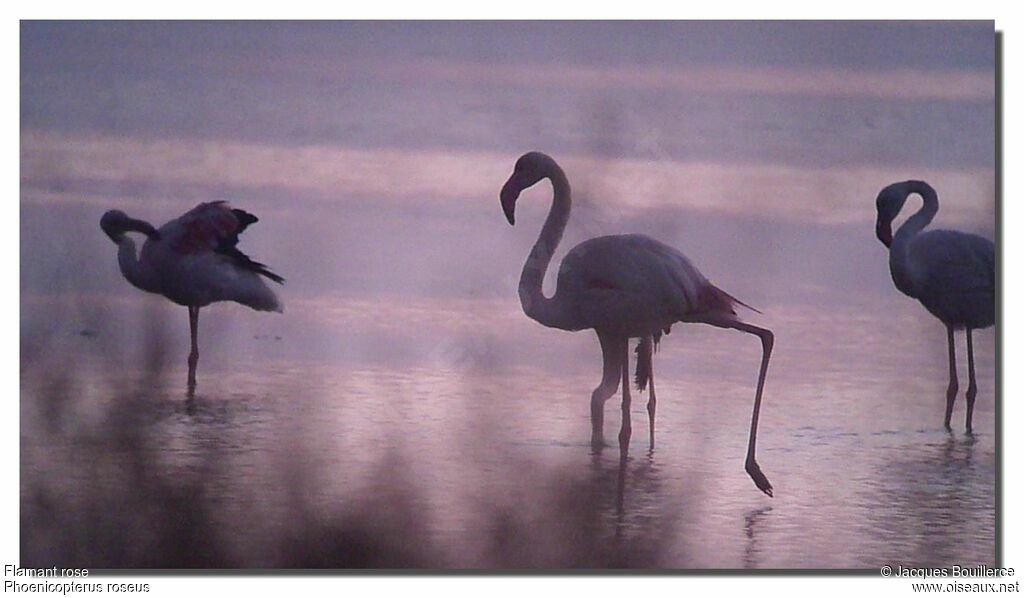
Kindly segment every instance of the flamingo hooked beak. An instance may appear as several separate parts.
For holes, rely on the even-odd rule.
[[[503,211],[510,225],[515,225],[515,210],[516,202],[522,190],[517,174],[513,174],[504,185],[500,193],[500,198]]]
[[[892,240],[891,222],[885,221],[882,219],[878,219],[876,223],[876,236],[887,248],[891,246]]]

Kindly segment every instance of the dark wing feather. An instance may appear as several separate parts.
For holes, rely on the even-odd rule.
[[[260,274],[277,283],[283,284],[284,278],[269,270],[266,265],[255,261],[238,249],[239,235],[250,225],[259,221],[257,217],[241,209],[231,209],[232,213],[238,221],[238,228],[231,233],[222,237],[214,251],[230,258],[240,268]]]
[[[232,211],[239,223],[239,227],[236,232],[239,234],[245,230],[250,225],[260,221],[257,217],[241,209],[232,209]]]

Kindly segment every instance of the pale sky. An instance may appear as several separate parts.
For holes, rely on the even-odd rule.
[[[683,250],[712,280],[748,302],[780,312],[796,304],[856,301],[861,295],[898,301],[889,279],[884,251],[872,233],[877,190],[896,180],[924,178],[938,190],[942,206],[935,224],[992,235],[994,224],[994,33],[992,21],[952,23],[846,22],[695,22],[21,23],[21,275],[23,307],[64,295],[133,296],[117,271],[114,248],[97,227],[102,211],[116,207],[158,224],[202,201],[225,199],[262,217],[243,239],[244,249],[286,276],[285,301],[321,306],[322,313],[354,313],[369,300],[403,315],[435,311],[435,321],[469,321],[487,311],[516,314],[515,280],[548,206],[549,191],[542,185],[523,196],[519,227],[509,228],[498,210],[497,193],[519,154],[535,148],[548,152],[563,164],[573,184],[576,205],[560,254],[588,236],[625,232],[650,234]],[[53,324],[44,311],[27,310],[22,325]],[[81,239],[70,258],[63,239]]]

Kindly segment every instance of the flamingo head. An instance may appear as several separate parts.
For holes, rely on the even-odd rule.
[[[160,234],[152,225],[144,221],[132,218],[120,210],[109,210],[101,218],[100,225],[102,229],[115,243],[119,243],[124,234],[131,231],[143,233],[151,239],[160,240]]]
[[[904,205],[908,194],[905,188],[905,183],[895,183],[884,188],[879,194],[876,200],[877,217],[876,222],[876,236],[886,247],[890,247],[893,239],[892,228],[892,223]]]
[[[503,211],[510,225],[515,225],[515,208],[518,198],[522,191],[532,186],[544,178],[548,178],[557,166],[552,158],[540,152],[533,151],[523,155],[516,161],[513,172],[503,187],[500,193],[500,198]]]

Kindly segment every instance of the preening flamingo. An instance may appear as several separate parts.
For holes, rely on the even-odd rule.
[[[108,211],[101,218],[100,227],[118,246],[118,263],[123,276],[134,286],[142,290],[163,295],[175,303],[188,307],[191,338],[191,349],[188,360],[188,387],[190,397],[195,389],[198,357],[197,334],[199,309],[216,301],[235,301],[259,311],[283,311],[283,307],[277,296],[264,282],[261,276],[282,284],[284,279],[272,272],[263,264],[253,261],[236,247],[239,234],[259,219],[241,209],[231,209],[225,201],[215,201],[201,204],[178,218],[167,222],[158,230],[145,221],[131,218],[119,210]],[[138,232],[147,236],[138,256],[135,242],[128,236],[127,232]]]
[[[970,433],[977,387],[974,362],[972,330],[992,326],[995,321],[995,250],[993,242],[977,235],[949,230],[922,230],[933,220],[939,208],[937,192],[927,182],[911,180],[892,184],[882,189],[876,200],[877,215],[876,236],[889,250],[890,272],[897,289],[908,296],[918,299],[927,310],[945,324],[947,329],[949,364],[949,380],[944,424],[947,430],[951,429],[950,422],[955,398],[958,392],[954,338],[954,329],[966,329],[969,375],[967,394],[966,430]],[[891,224],[904,205],[909,195],[918,193],[923,199],[923,206],[892,235]]]
[[[542,281],[569,219],[571,207],[571,189],[564,171],[552,158],[538,151],[521,155],[500,194],[502,208],[510,224],[514,224],[515,207],[520,192],[546,178],[553,185],[553,205],[524,266],[518,290],[524,313],[542,325],[571,331],[595,329],[603,354],[603,378],[591,397],[592,443],[603,444],[603,404],[616,392],[621,378],[623,399],[620,450],[627,449],[630,436],[629,339],[638,338],[637,386],[651,385],[648,407],[651,443],[653,447],[656,403],[653,374],[653,351],[661,336],[676,322],[703,323],[753,334],[760,338],[763,351],[753,410],[745,467],[758,488],[771,497],[773,488],[755,460],[756,434],[764,384],[774,339],[772,331],[740,321],[733,308],[738,305],[749,307],[709,282],[680,251],[644,235],[618,235],[597,237],[580,243],[565,256],[558,271],[556,293],[550,298],[543,296]]]

